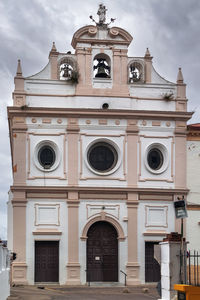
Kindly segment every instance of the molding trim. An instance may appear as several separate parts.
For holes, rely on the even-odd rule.
[[[85,194],[94,193],[116,195],[116,193],[121,193],[125,194],[130,192],[134,193],[138,193],[144,195],[154,195],[152,194],[159,195],[175,195],[173,194],[187,195],[189,191],[189,189],[185,188],[177,188],[173,189],[169,188],[164,189],[160,188],[148,188],[140,187],[142,188],[132,187],[106,187],[106,191],[104,187],[92,187],[70,186],[31,186],[15,185],[10,187],[11,191],[14,192],[19,192],[17,191],[24,192],[33,194],[38,193],[65,193],[70,192],[87,193]]]
[[[160,230],[148,230],[142,233],[144,234],[142,235],[147,236],[167,236],[165,235],[169,234],[169,232]]]
[[[18,107],[14,106],[7,107],[8,113],[8,118],[16,117],[20,116],[27,117],[44,117],[48,115],[48,118],[56,117],[59,118],[65,117],[76,118],[105,118],[105,111],[101,109],[88,109],[64,108],[66,109],[60,108],[32,107],[25,108],[27,110],[22,110]],[[161,120],[176,120],[185,121],[185,122],[191,118],[193,113],[189,112],[175,111],[158,111],[136,110],[127,110],[113,109],[109,109],[106,113],[106,118],[119,119],[123,118],[126,119],[151,119],[156,120],[154,119]]]
[[[58,229],[41,228],[43,229],[38,229],[32,232],[34,236],[35,235],[62,235],[62,232],[57,230]]]
[[[105,212],[101,212],[100,215],[97,216],[89,220],[84,227],[82,233],[81,240],[86,240],[87,238],[87,233],[91,225],[99,221],[105,221],[113,225],[116,230],[118,234],[118,239],[119,241],[123,241],[127,238],[125,236],[122,228],[118,221],[113,218],[114,217],[108,216]]]

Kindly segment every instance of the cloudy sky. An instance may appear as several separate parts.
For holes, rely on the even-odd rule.
[[[6,239],[6,211],[7,193],[12,182],[6,106],[12,105],[13,77],[15,76],[18,58],[22,60],[23,76],[29,76],[39,71],[48,63],[48,55],[54,40],[59,52],[73,51],[70,46],[73,33],[81,27],[90,24],[89,14],[98,20],[96,13],[101,1],[93,0],[0,0],[0,125],[0,136],[1,140],[0,153],[0,237]],[[193,124],[200,121],[200,78],[200,0],[104,0],[103,3],[108,7],[107,18],[116,18],[115,26],[124,28],[134,37],[129,50],[129,56],[143,56],[147,47],[149,48],[153,59],[154,66],[159,73],[168,80],[175,82],[177,77],[178,67],[182,67],[184,79],[187,84],[188,109],[196,112],[192,119]]]

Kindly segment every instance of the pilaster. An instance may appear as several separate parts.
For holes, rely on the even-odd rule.
[[[26,185],[26,133],[27,129],[25,117],[13,117],[12,129],[11,134],[12,134],[11,138],[12,144],[12,153],[13,157],[12,161],[13,165],[13,177],[14,185]]]
[[[78,150],[79,132],[78,119],[76,118],[69,118],[68,121],[67,131],[68,149],[68,171],[69,169],[68,176],[68,185],[74,186],[78,184]]]
[[[92,52],[91,48],[82,48],[80,47],[76,49],[77,62],[79,67],[80,72],[79,81],[77,85],[76,86],[76,94],[87,95],[91,94],[92,92],[92,79],[91,77],[93,73],[92,69],[91,71],[92,65]]]
[[[127,139],[127,178],[128,186],[135,187],[137,187],[137,154],[138,134],[138,130],[137,121],[135,120],[128,120],[127,131],[126,129]]]
[[[68,207],[68,229],[69,227],[68,234],[68,253],[67,274],[67,280],[66,284],[69,285],[79,285],[80,283],[80,273],[79,252],[79,199],[78,192],[69,192],[68,195],[67,205]]]
[[[138,204],[138,194],[129,192],[128,195],[127,205],[128,215],[128,261],[126,266],[127,274],[127,285],[135,285],[140,283],[139,278],[139,268],[137,250],[137,239],[138,241],[137,232],[137,224]]]
[[[187,151],[186,142],[186,133],[187,127],[186,122],[182,121],[176,121],[175,136],[175,188],[186,188],[186,149]]]
[[[127,50],[118,49],[114,49],[113,52],[113,86],[112,93],[118,95],[116,94],[123,96],[129,96],[129,91],[127,81]]]
[[[12,279],[13,283],[18,284],[27,284],[27,278],[26,249],[26,209],[27,201],[25,192],[21,191],[14,191],[13,194],[13,198],[12,202],[13,208],[13,251],[17,254],[16,259],[12,264]]]

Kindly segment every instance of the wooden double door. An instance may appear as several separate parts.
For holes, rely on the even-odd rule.
[[[87,281],[90,282],[99,281],[103,282],[105,281],[110,282],[114,281],[114,282],[118,281],[118,242],[116,229],[109,223],[101,221],[95,223],[90,227],[88,231],[87,248]]]
[[[59,242],[57,241],[36,241],[35,244],[35,282],[59,282]]]

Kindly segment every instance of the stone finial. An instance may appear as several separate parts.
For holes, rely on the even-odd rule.
[[[24,84],[24,78],[22,74],[21,62],[19,58],[17,67],[16,76],[14,78],[15,89],[13,93],[14,106],[21,106],[25,105],[26,101],[25,97]]]
[[[149,49],[147,48],[145,53],[145,57],[151,57],[151,55]]]
[[[21,62],[19,58],[18,61],[16,76],[18,77],[22,77],[22,73]]]
[[[177,79],[177,84],[183,84],[184,82],[184,81],[181,68],[180,67],[178,72]]]
[[[56,42],[53,42],[51,50],[49,53],[49,58],[51,56],[55,56],[56,55],[57,57],[58,54],[57,49],[55,43]]]
[[[54,41],[52,47],[51,52],[57,52],[56,46]]]

